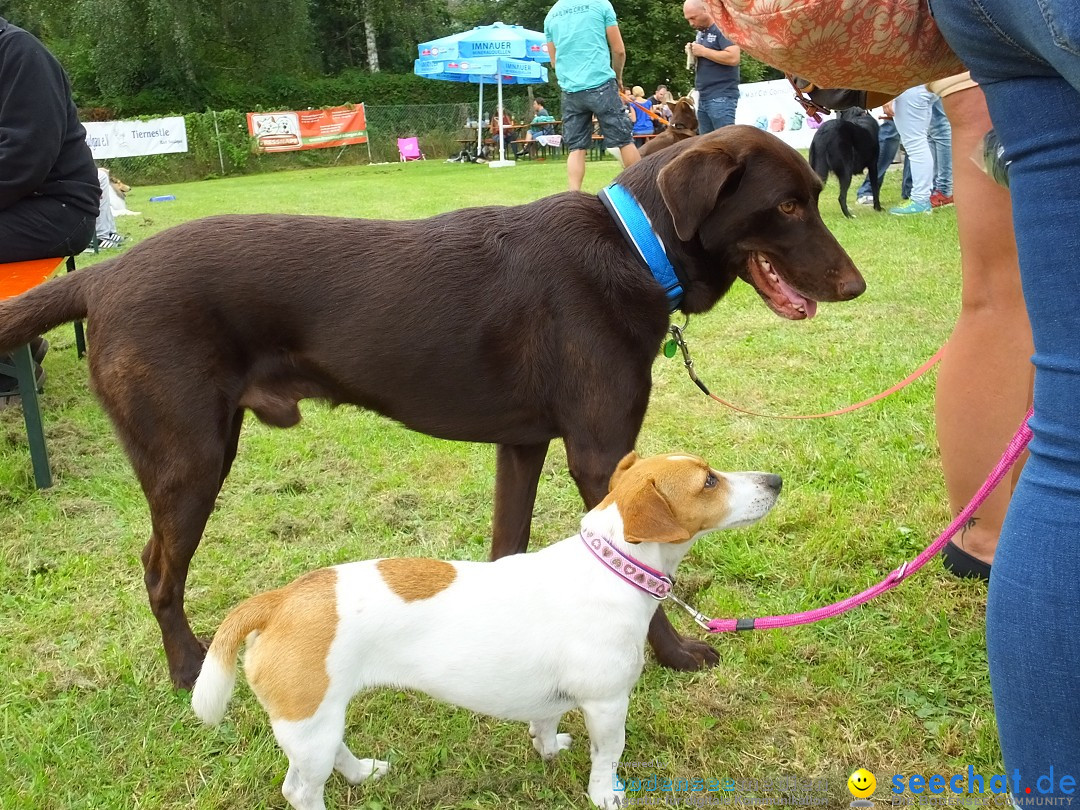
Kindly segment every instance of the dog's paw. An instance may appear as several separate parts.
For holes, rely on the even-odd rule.
[[[552,760],[562,751],[567,750],[571,747],[572,741],[571,735],[567,733],[558,733],[547,737],[539,733],[535,723],[530,723],[529,731],[533,746],[540,756],[546,761]]]
[[[537,745],[538,752],[545,761],[552,761],[560,752],[570,749],[572,742],[572,738],[570,734],[566,733],[558,733],[555,738],[555,746],[542,751]],[[534,746],[537,741],[534,740]]]
[[[612,789],[604,791],[594,791],[590,790],[590,798],[594,805],[602,810],[618,810],[625,806],[625,799],[623,791],[616,791]]]
[[[694,671],[715,666],[719,663],[719,655],[708,643],[687,639],[681,639],[679,645],[674,645],[658,652],[658,659],[663,666],[680,671]]]
[[[350,784],[358,784],[369,779],[375,780],[379,779],[387,773],[390,767],[389,762],[370,758],[360,759],[353,757],[340,757],[334,766]]]

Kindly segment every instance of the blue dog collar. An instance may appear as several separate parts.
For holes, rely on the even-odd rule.
[[[662,287],[668,300],[669,312],[674,312],[679,308],[684,297],[683,285],[647,215],[633,196],[627,189],[616,183],[612,183],[597,194],[599,198],[615,221],[623,236]]]

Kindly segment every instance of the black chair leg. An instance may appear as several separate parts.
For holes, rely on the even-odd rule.
[[[86,353],[86,346],[84,326],[82,320],[76,320],[74,324],[75,338],[78,358],[83,358]],[[66,264],[66,271],[70,273],[76,270],[75,256],[68,256]]]

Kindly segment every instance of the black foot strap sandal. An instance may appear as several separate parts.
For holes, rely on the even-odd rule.
[[[973,556],[950,541],[944,547],[941,553],[943,567],[948,571],[959,578],[972,578],[988,581],[990,577],[991,565]]]

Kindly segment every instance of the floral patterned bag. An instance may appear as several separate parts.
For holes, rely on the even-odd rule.
[[[941,36],[925,0],[706,0],[716,23],[728,38],[757,58],[788,73],[798,74],[819,87],[863,89],[896,95],[913,86],[966,70]]]

